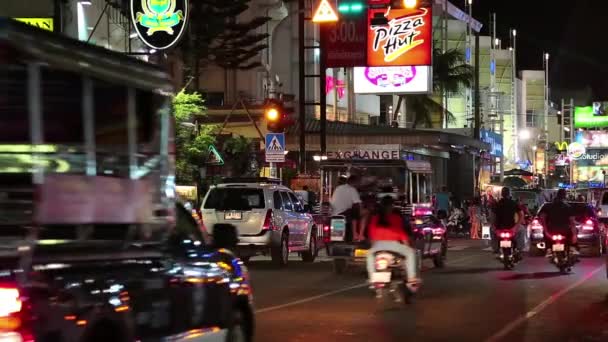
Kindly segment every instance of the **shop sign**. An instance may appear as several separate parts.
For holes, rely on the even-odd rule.
[[[608,132],[602,131],[578,131],[575,136],[575,141],[583,144],[587,148],[608,148]],[[567,143],[562,143],[561,146],[565,144],[567,145]]]
[[[481,140],[491,146],[490,151],[489,151],[492,156],[501,157],[503,156],[503,142],[502,135],[494,132],[482,129],[480,133],[481,135]]]
[[[596,102],[593,106],[579,107],[575,107],[574,118],[574,124],[575,128],[603,128],[608,127],[608,112],[604,109],[608,107],[608,103]]]
[[[363,16],[350,16],[341,18],[338,22],[320,24],[320,42],[322,53],[322,57],[327,68],[353,67],[367,65],[366,54],[367,30],[367,17]]]
[[[53,18],[15,18],[13,19],[32,26],[34,26],[44,30],[50,31],[54,31],[54,22]]]
[[[368,66],[416,66],[425,65],[430,66],[432,62],[432,8],[408,9],[392,9],[368,9],[368,27],[367,58]]]
[[[339,160],[400,160],[400,150],[399,145],[362,145],[358,146],[354,146],[350,148],[341,149],[337,151],[331,151],[327,152],[328,159]]]
[[[430,72],[430,67],[426,66],[402,66],[400,67],[360,67],[354,68],[354,92],[360,94],[383,94],[387,93],[394,94],[424,94],[432,92]]]
[[[132,22],[140,39],[148,46],[156,50],[160,50],[169,48],[178,42],[185,30],[189,13],[188,4],[188,0],[130,0],[130,7]]]

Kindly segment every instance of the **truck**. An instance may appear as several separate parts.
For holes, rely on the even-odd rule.
[[[169,77],[161,68],[124,55],[0,17],[0,275],[0,340],[13,342],[56,341],[203,341],[207,340],[252,341],[254,328],[252,296],[247,269],[229,250],[206,242],[197,223],[187,210],[176,201],[174,166],[173,122],[171,108],[172,86]]]

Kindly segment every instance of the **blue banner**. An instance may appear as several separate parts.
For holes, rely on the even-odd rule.
[[[497,133],[488,130],[482,129],[480,132],[481,140],[486,143],[490,145],[491,147],[489,151],[490,155],[497,157],[503,157],[503,139],[501,135]]]

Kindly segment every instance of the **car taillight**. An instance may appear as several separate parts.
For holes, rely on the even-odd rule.
[[[565,238],[561,235],[553,235],[552,238],[555,241],[561,241]]]
[[[263,227],[263,229],[268,230],[272,230],[274,229],[273,218],[273,214],[272,209],[268,209],[264,222]]]
[[[511,233],[507,232],[502,232],[501,234],[500,232],[500,237],[506,239],[512,238],[511,237]]]
[[[376,270],[385,270],[388,268],[389,264],[388,260],[387,259],[379,258],[381,259],[376,259],[375,264]]]
[[[582,227],[583,230],[594,230],[593,220],[588,219]]]
[[[330,227],[329,225],[325,225],[323,229],[324,232],[329,232],[330,228]]]
[[[18,289],[5,287],[6,288],[0,288],[0,317],[6,317],[12,314],[19,313],[22,308],[22,303]]]

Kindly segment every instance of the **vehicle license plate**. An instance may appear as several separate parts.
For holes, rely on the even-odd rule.
[[[564,244],[554,244],[552,248],[553,251],[556,252],[563,252],[564,250]]]
[[[362,249],[355,249],[355,253],[354,254],[356,258],[365,257],[367,256],[368,252],[368,250]]]
[[[500,247],[503,248],[511,248],[512,246],[512,242],[508,240],[504,240],[506,241],[500,241]]]
[[[346,228],[346,221],[343,219],[332,219],[330,224],[331,228],[331,241],[344,241]]]
[[[226,212],[224,218],[227,220],[241,220],[242,218],[242,213],[240,212],[233,211],[229,212]]]
[[[389,283],[391,280],[391,272],[372,272],[370,282],[373,283]]]

